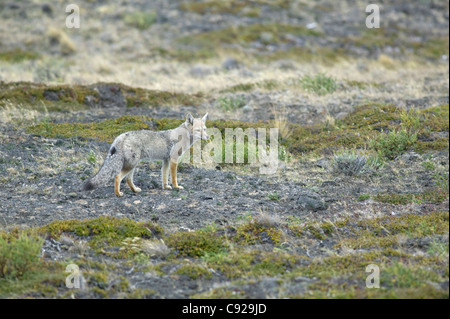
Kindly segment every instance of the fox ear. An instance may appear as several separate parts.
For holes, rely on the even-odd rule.
[[[193,125],[194,119],[193,117],[189,112],[186,117],[186,123],[189,124]]]
[[[204,124],[205,123],[208,115],[208,113],[207,113],[203,116],[202,120]]]

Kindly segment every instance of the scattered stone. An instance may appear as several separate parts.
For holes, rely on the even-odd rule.
[[[303,209],[311,210],[313,211],[326,210],[327,206],[323,199],[316,193],[312,191],[308,190],[300,190],[297,200],[298,205]]]
[[[95,89],[99,95],[98,106],[103,108],[120,107],[127,107],[126,101],[122,93],[120,86],[115,84],[98,84]]]
[[[222,66],[225,70],[229,70],[236,69],[240,68],[240,63],[234,58],[227,58],[227,59],[223,61]]]

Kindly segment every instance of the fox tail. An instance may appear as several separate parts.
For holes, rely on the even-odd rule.
[[[87,191],[92,190],[100,186],[105,184],[109,181],[120,172],[123,166],[124,159],[122,155],[118,152],[116,147],[112,146],[103,164],[98,173],[94,176],[88,179],[81,187],[83,191]]]

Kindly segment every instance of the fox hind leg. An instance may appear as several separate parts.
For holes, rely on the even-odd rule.
[[[132,169],[128,169],[122,168],[121,172],[117,175],[115,177],[115,188],[114,193],[115,191],[116,196],[120,197],[123,196],[123,192],[120,191],[120,184],[124,177],[128,175]],[[128,184],[128,179],[127,182]]]
[[[171,189],[172,187],[168,185],[169,167],[169,159],[165,160],[164,159],[161,170],[162,178],[162,188],[165,189]]]
[[[137,193],[141,192],[141,189],[138,187],[134,185],[133,178],[135,170],[135,168],[134,168],[128,173],[126,181],[128,185],[133,192]]]

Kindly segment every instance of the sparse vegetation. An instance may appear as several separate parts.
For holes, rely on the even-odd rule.
[[[157,17],[156,13],[152,11],[148,12],[138,11],[134,11],[136,12],[126,13],[123,17],[123,19],[124,23],[133,27],[137,28],[141,30],[145,30],[149,28],[155,21]]]
[[[353,150],[349,151],[345,151],[335,152],[332,163],[333,170],[337,173],[341,173],[349,176],[358,175],[363,173],[367,173],[371,171],[375,171],[382,167],[383,163],[378,156],[370,155],[365,155],[364,153]]]
[[[15,278],[23,277],[27,272],[31,272],[36,270],[40,260],[39,257],[43,242],[42,238],[35,235],[30,235],[24,232],[15,237],[4,234],[0,237],[0,278]]]
[[[336,80],[330,77],[325,74],[320,73],[313,76],[307,75],[300,79],[300,83],[301,87],[306,91],[320,95],[330,94],[337,90],[337,85]]]
[[[40,55],[38,53],[30,51],[24,51],[20,49],[13,49],[15,50],[7,51],[0,51],[0,61],[10,62],[13,63],[17,63],[28,60],[33,60],[38,59]]]
[[[382,133],[380,134],[370,142],[370,146],[375,149],[382,158],[386,158],[390,160],[394,159],[408,150],[416,142],[417,138],[417,133],[410,133],[405,130],[394,130],[388,133]]]
[[[220,97],[218,100],[218,106],[223,110],[227,112],[234,111],[245,106],[245,99],[242,97],[237,96],[239,97]]]

